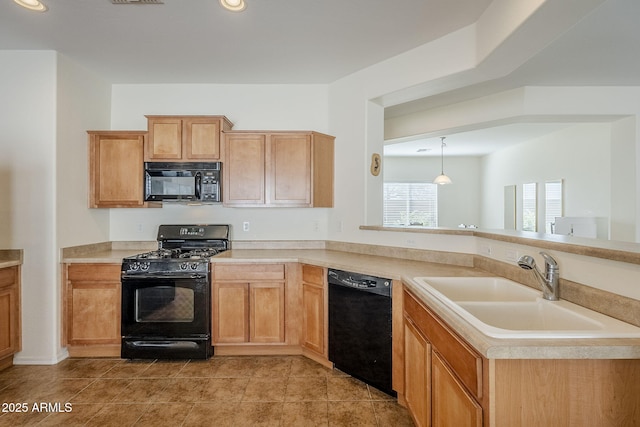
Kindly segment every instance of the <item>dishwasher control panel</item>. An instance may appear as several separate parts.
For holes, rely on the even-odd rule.
[[[329,284],[344,286],[359,289],[364,291],[369,290],[378,293],[391,293],[392,283],[391,279],[376,277],[357,273],[342,271],[343,270],[328,269],[328,280]]]

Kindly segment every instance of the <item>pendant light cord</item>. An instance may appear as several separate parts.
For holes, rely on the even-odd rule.
[[[447,137],[441,137],[441,175],[444,175],[443,162],[444,152],[444,148],[445,144],[444,139]]]

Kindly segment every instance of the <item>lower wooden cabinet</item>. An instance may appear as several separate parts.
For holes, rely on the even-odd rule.
[[[457,427],[504,426],[536,427],[541,426],[586,426],[611,427],[640,425],[640,359],[485,359],[426,306],[405,289],[403,296],[404,383],[398,390],[417,426],[453,426]]]
[[[432,391],[432,426],[470,426],[481,427],[483,423],[482,414],[482,408],[478,402],[467,392],[454,373],[443,361],[437,352],[433,352],[431,358],[431,373],[432,379],[431,383]]]
[[[285,264],[251,264],[233,265],[221,264],[214,267],[214,274],[212,304],[213,305],[212,320],[213,340],[214,344],[267,343],[285,343],[285,317],[286,313]]]
[[[12,364],[14,354],[21,350],[21,338],[20,287],[20,266],[13,266],[0,269],[0,369],[4,369]]]
[[[72,264],[64,266],[65,282],[65,337],[64,341],[71,356],[119,356],[121,340],[120,325],[121,299],[121,289],[120,276],[121,264],[88,264]]]
[[[431,415],[431,386],[430,382],[431,372],[431,346],[416,328],[411,321],[405,319],[404,330],[404,355],[405,359],[404,380],[404,396],[406,404],[413,416],[416,426],[423,427],[431,425],[430,421]]]
[[[327,356],[327,337],[325,324],[327,319],[325,312],[326,308],[326,292],[327,288],[326,283],[326,269],[319,267],[308,265],[302,265],[302,291],[303,309],[302,313],[303,317],[302,346],[320,356]]]
[[[483,395],[483,371],[482,358],[463,342],[438,319],[409,293],[405,291],[403,295],[404,309],[404,400],[417,426],[436,426],[479,427],[483,425],[483,409],[480,402]]]

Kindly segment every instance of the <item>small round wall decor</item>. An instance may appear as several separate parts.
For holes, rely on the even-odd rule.
[[[378,176],[380,172],[381,168],[381,158],[380,154],[376,153],[372,155],[370,171],[373,176]]]

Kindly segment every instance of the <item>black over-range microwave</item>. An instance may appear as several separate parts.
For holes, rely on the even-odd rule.
[[[145,162],[145,201],[167,201],[213,203],[221,201],[221,189],[220,182],[221,162]]]

